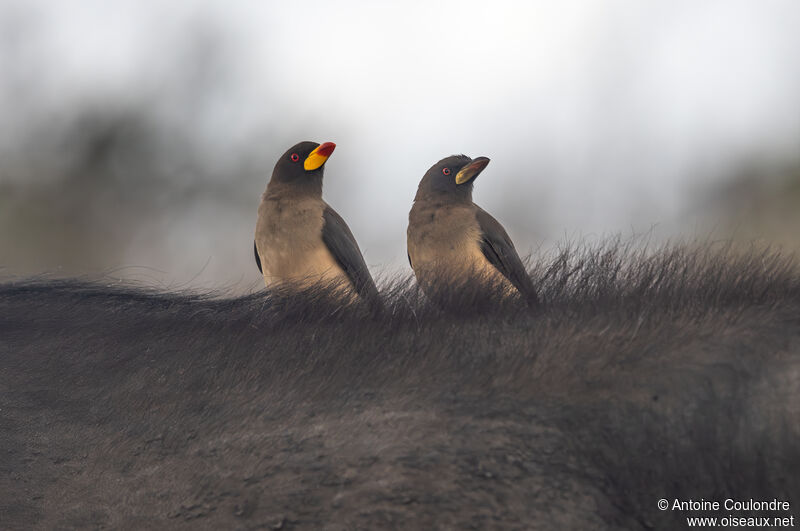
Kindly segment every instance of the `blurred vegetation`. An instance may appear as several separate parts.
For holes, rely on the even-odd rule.
[[[264,168],[270,165],[254,151],[230,158],[235,164],[219,164],[218,154],[205,152],[186,130],[165,126],[145,101],[138,105],[101,106],[96,104],[74,109],[75,115],[33,123],[16,149],[0,159],[0,272],[16,275],[47,273],[67,276],[113,272],[117,267],[134,266],[161,268],[166,277],[183,281],[193,277],[215,253],[223,257],[207,272],[211,283],[258,276],[248,253],[257,196],[266,180]],[[740,165],[732,175],[705,189],[695,207],[700,213],[701,225],[687,229],[686,237],[697,237],[710,233],[745,244],[757,240],[800,252],[800,159],[790,163],[769,162]]]
[[[755,240],[780,246],[790,251],[800,251],[800,158],[790,163],[771,162],[746,165],[716,188],[707,191],[701,203],[708,229],[725,237],[732,237],[736,242],[747,244]]]
[[[231,211],[250,211],[254,200],[249,180],[257,170],[248,170],[244,160],[236,167],[221,168],[210,163],[208,155],[196,146],[188,135],[164,128],[147,109],[112,107],[91,107],[77,111],[75,117],[34,126],[20,148],[0,160],[0,267],[12,274],[54,273],[60,275],[106,273],[121,266],[133,265],[169,267],[173,260],[153,261],[151,255],[132,260],[128,251],[138,243],[140,248],[151,247],[154,254],[163,254],[168,231],[200,206],[213,205],[199,216],[212,228],[222,226],[218,218]],[[214,250],[209,250],[197,257],[197,271]],[[177,256],[190,251],[188,246],[172,250]],[[241,236],[247,241],[249,226]],[[197,231],[203,232],[202,222]]]

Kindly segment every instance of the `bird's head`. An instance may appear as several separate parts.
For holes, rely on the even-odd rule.
[[[416,200],[433,196],[449,198],[455,200],[471,200],[473,184],[477,177],[489,163],[490,159],[486,157],[479,157],[472,159],[465,155],[453,155],[439,161],[428,170],[420,182],[417,193]]]
[[[337,146],[331,142],[320,143],[305,141],[297,144],[286,151],[277,162],[274,168],[270,184],[274,183],[284,185],[289,185],[300,188],[319,189],[321,193],[322,180],[325,163]]]

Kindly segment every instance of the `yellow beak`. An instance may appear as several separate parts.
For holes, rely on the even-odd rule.
[[[325,142],[313,150],[307,157],[304,162],[304,169],[307,171],[312,171],[317,169],[325,163],[336,147],[336,144],[331,142]]]
[[[490,161],[487,157],[477,157],[470,163],[464,167],[456,174],[455,179],[456,184],[460,185],[465,183],[476,177],[480,174]]]

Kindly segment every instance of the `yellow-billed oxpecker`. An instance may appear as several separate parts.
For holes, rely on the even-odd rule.
[[[441,160],[430,168],[421,180],[410,212],[407,233],[408,256],[410,264],[423,290],[428,291],[442,284],[463,281],[482,281],[500,285],[509,293],[518,292],[530,306],[538,305],[538,297],[532,282],[508,234],[497,220],[474,203],[472,199],[473,182],[490,162],[486,157],[470,158],[464,155],[454,155]]]
[[[322,183],[325,163],[336,147],[334,143],[328,142],[321,144],[306,141],[298,143],[287,151],[277,162],[259,207],[254,244],[255,259],[267,287],[286,282],[305,287],[315,284],[340,283],[364,298],[377,297],[377,290],[353,234],[341,216],[322,199]]]

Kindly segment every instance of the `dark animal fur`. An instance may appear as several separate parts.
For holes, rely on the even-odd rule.
[[[685,513],[657,510],[657,499],[787,499],[797,518],[800,499],[800,277],[792,261],[773,253],[672,246],[651,255],[614,242],[594,248],[570,249],[532,265],[531,273],[543,303],[535,312],[512,300],[490,302],[476,294],[469,312],[452,313],[427,304],[409,278],[384,287],[380,312],[358,305],[342,307],[319,290],[296,294],[276,292],[226,299],[66,281],[25,281],[0,284],[0,526],[4,529],[96,527],[241,529],[620,528],[685,528]],[[470,296],[469,286],[448,286],[463,307]]]

